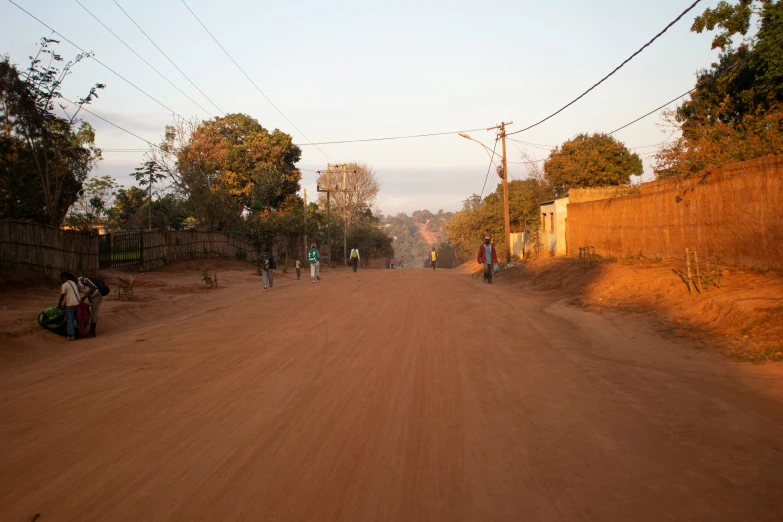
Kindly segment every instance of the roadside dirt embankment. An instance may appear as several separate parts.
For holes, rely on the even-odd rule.
[[[664,333],[690,338],[718,348],[739,360],[759,362],[764,361],[783,361],[783,275],[778,272],[736,268],[724,269],[719,288],[709,286],[700,294],[696,291],[690,294],[685,283],[675,271],[682,268],[678,263],[643,261],[600,262],[591,269],[580,268],[579,259],[568,257],[532,261],[501,272],[496,276],[497,284],[529,285],[535,290],[560,292],[571,298],[570,304],[598,312],[612,310],[637,314],[650,314]],[[482,277],[476,264],[469,264],[462,268],[477,277]]]

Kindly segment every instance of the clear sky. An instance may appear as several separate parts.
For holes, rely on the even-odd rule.
[[[290,1],[282,2],[185,0],[193,10],[275,105],[313,142],[486,128],[503,120],[514,122],[509,132],[532,123],[554,111],[604,76],[681,13],[693,0],[600,0],[444,2]],[[317,150],[273,108],[230,61],[179,0],[117,1],[222,112],[247,112],[268,128],[281,128],[302,145],[303,189],[315,193],[315,171],[330,162],[363,161],[373,165],[382,181],[379,206],[385,213],[408,212],[421,208],[457,210],[468,195],[481,192],[489,162],[480,146],[455,135],[419,139],[319,146],[329,157]],[[553,119],[514,138],[538,144],[556,145],[580,132],[611,131],[693,87],[697,69],[708,66],[718,54],[710,49],[711,35],[688,32],[694,17],[719,0],[703,1],[655,43],[592,93]],[[204,112],[165,81],[111,35],[74,0],[15,0],[18,4],[182,116],[208,118],[219,113],[144,36],[111,0],[80,0],[83,5],[209,113]],[[84,95],[96,81],[108,85],[89,109],[150,141],[158,143],[171,114],[93,60],[78,65],[62,90],[70,100]],[[0,50],[24,67],[38,39],[50,31],[6,0],[0,0]],[[658,144],[668,136],[657,114],[615,135],[630,147]],[[95,175],[111,175],[130,186],[129,173],[143,161],[143,152],[107,152]],[[85,114],[97,131],[97,144],[103,148],[146,148],[144,143]],[[548,150],[509,143],[509,161],[521,161],[520,149],[534,158],[546,158]],[[67,58],[79,51],[65,41],[57,49]],[[495,135],[483,131],[470,134],[491,146]],[[525,165],[509,165],[511,177],[524,177]],[[636,152],[649,153],[656,149],[648,146]],[[644,155],[647,173],[652,156]]]

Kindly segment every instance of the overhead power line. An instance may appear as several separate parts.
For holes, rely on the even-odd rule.
[[[97,17],[78,0],[75,0],[82,8],[119,41],[156,73],[195,105],[200,109],[211,117],[210,112],[205,109],[181,89],[159,71],[145,59]]]
[[[707,84],[717,79],[750,59],[759,53],[769,48],[782,42],[783,38],[779,38],[764,46],[755,50],[743,59],[719,72],[718,74],[711,76],[702,82],[698,83],[695,87],[678,96],[628,123],[608,133],[609,136],[643,119],[688,95]]]
[[[80,104],[72,101],[62,96],[59,97],[72,105],[80,107],[80,109],[107,123],[112,126],[140,140],[145,142],[151,146],[156,148],[164,152],[155,144],[145,139],[115,123],[91,111],[84,106],[86,104]]]
[[[506,138],[510,141],[534,147],[540,147],[551,148],[549,149],[556,147],[553,145],[541,144],[523,141],[521,140],[510,138]]]
[[[653,43],[661,36],[665,33],[698,4],[702,0],[696,0],[677,17],[671,22],[661,31],[608,74],[577,97],[553,113],[539,121],[529,126],[514,132],[508,134],[507,136],[517,134],[533,128],[550,119],[575,103],[597,87],[614,74]]]
[[[543,150],[552,150],[558,146],[552,145],[536,144],[515,139],[509,138],[509,140],[517,143],[535,148],[539,148]],[[627,146],[628,150],[633,150],[652,147],[656,147],[667,143],[668,138],[661,142],[653,144],[638,146]]]
[[[494,163],[493,164],[493,159],[495,154],[495,150],[497,146],[498,140],[496,137],[495,143],[493,147],[493,153],[491,157],[490,155],[490,161],[484,183],[479,201],[483,200],[483,194],[488,180],[489,174]]]
[[[224,115],[226,114],[190,79],[152,39],[135,21],[122,7],[116,0],[113,0],[115,4],[125,15],[163,55],[188,81],[195,88],[221,113]]]
[[[507,161],[507,163],[516,164],[521,164],[523,165],[540,163],[541,162],[546,161],[547,158],[543,158],[545,159],[541,159],[529,161],[516,162],[514,161]]]
[[[185,2],[184,0],[181,0],[183,4],[196,20],[204,29],[227,56],[242,73],[255,88],[278,113],[311,145],[315,146],[318,151],[331,160],[334,161],[331,157],[322,150],[307,137],[271,100],[250,77],[234,59],[193,11]]]
[[[448,135],[472,132],[484,131],[484,128],[479,128],[477,129],[472,129],[431,133],[384,137],[359,139],[335,141],[313,143],[299,144],[299,146],[310,145],[325,145],[342,144],[366,142],[382,141],[430,137]]]
[[[178,116],[183,119],[183,117],[143,90],[101,61],[93,55],[85,50],[41,20],[12,0],[7,0],[11,3],[54,33],[86,55],[90,56],[95,61],[140,92],[171,113]]]

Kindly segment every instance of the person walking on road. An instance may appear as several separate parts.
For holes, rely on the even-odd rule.
[[[484,276],[484,281],[492,285],[492,274],[493,266],[497,261],[497,255],[495,247],[491,244],[491,240],[489,236],[485,236],[484,243],[480,246],[477,258],[478,264],[483,264]]]
[[[316,245],[317,244],[313,243],[310,250],[308,254],[308,260],[310,267],[312,282],[320,281],[320,252],[316,249]]]
[[[357,267],[360,260],[360,256],[358,248],[352,248],[350,255],[350,264],[354,273],[357,272]]]
[[[261,264],[263,280],[264,289],[267,289],[267,286],[272,289],[274,276],[273,270],[277,268],[270,248],[267,247],[261,258]]]
[[[81,301],[89,300],[90,309],[90,330],[86,337],[96,337],[97,324],[103,296],[95,283],[87,277],[79,277],[77,280],[78,287],[82,296]]]
[[[430,255],[430,262],[433,270],[437,269],[436,268],[437,260],[437,255],[435,247],[433,247],[431,252]]]
[[[60,280],[62,284],[58,305],[59,308],[64,308],[66,317],[66,326],[67,340],[71,341],[75,340],[74,322],[78,306],[80,301],[76,277],[72,274],[68,272],[61,272],[60,276]]]
[[[300,280],[301,276],[301,264],[299,260],[297,258],[296,263],[296,270],[297,280]]]

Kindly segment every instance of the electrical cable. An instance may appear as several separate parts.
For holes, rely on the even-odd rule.
[[[134,20],[122,7],[116,0],[113,0],[115,4],[125,15],[163,55],[190,83],[195,88],[221,113],[225,116],[225,112],[218,107],[172,60],[169,57]]]
[[[490,161],[487,172],[479,201],[483,200],[483,194],[488,180],[489,174],[494,163],[493,160],[495,154],[495,150],[497,146],[498,140],[496,137],[495,143],[493,149],[493,154],[490,158]]]
[[[181,89],[159,71],[145,59],[97,17],[78,0],[73,0],[78,4],[91,16],[110,33],[127,48],[162,78],[205,113],[212,117],[212,114],[200,105]]]
[[[452,131],[420,134],[373,138],[360,139],[336,141],[303,144],[298,145],[300,146],[307,145],[328,145],[354,143],[367,142],[382,141],[428,137],[447,135],[483,131],[487,129],[482,128],[477,129],[472,129],[457,131]]]
[[[181,0],[183,4],[196,20],[199,23],[226,55],[266,100],[307,142],[313,146],[326,157],[333,161],[335,161],[314,143],[287,117],[258,86],[234,59],[187,4],[186,4],[184,0]]]
[[[60,95],[59,99],[60,98],[86,112],[122,131],[140,140],[145,142],[151,146],[160,150],[164,153],[167,153],[160,148],[160,147],[149,141],[124,128],[97,114],[84,107],[84,104],[80,104],[72,101]]]
[[[720,77],[731,70],[746,62],[760,52],[769,48],[783,41],[783,38],[779,38],[767,45],[757,49],[740,61],[726,68],[717,74],[708,78],[704,81],[699,83],[693,88],[634,120],[608,133],[609,136],[643,119],[673,103]]]
[[[548,158],[543,158],[545,159],[541,159],[530,161],[525,161],[521,162],[509,161],[507,159],[507,163],[516,164],[525,164],[523,165],[539,163],[544,161]]]
[[[578,101],[594,89],[600,85],[648,47],[666,32],[698,4],[702,0],[697,0],[687,8],[676,18],[671,22],[661,31],[645,44],[638,50],[625,60],[612,71],[577,97],[561,108],[543,119],[529,126],[517,131],[511,133],[507,133],[507,136],[514,135],[526,131],[539,125],[550,119]]]
[[[7,0],[11,3],[54,33],[58,35],[67,42],[95,61],[140,92],[171,113],[183,119],[183,117],[143,90],[118,73],[98,59],[93,54],[89,53],[80,47],[63,35],[22,7],[13,0]]]
[[[533,143],[511,138],[506,138],[510,141],[533,147],[543,147],[549,149],[556,147],[552,145]]]

